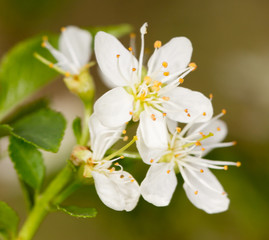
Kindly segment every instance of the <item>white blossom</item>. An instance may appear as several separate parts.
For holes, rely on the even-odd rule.
[[[229,205],[229,200],[225,191],[215,176],[211,172],[208,168],[215,169],[222,169],[227,170],[229,165],[241,166],[240,162],[215,161],[202,158],[206,153],[214,148],[232,146],[234,142],[221,143],[227,133],[227,128],[225,123],[218,118],[225,113],[221,113],[207,122],[201,123],[192,122],[186,125],[182,130],[178,127],[175,128],[176,124],[173,122],[169,122],[169,129],[174,131],[173,133],[169,132],[154,141],[160,141],[157,147],[148,147],[141,136],[143,133],[142,129],[139,125],[137,146],[140,154],[144,162],[151,165],[145,178],[141,184],[141,193],[144,199],[157,206],[166,206],[169,204],[176,187],[177,183],[176,173],[180,172],[184,180],[183,187],[190,201],[197,207],[209,213],[216,213],[226,211]]]
[[[154,44],[155,49],[147,64],[147,69],[143,66],[144,44],[144,35],[146,34],[147,22],[141,28],[141,49],[138,61],[133,54],[133,48],[125,49],[121,43],[113,36],[104,32],[98,32],[95,38],[95,50],[96,58],[103,75],[107,81],[111,81],[116,87],[106,93],[96,101],[94,108],[94,112],[103,124],[110,127],[118,127],[132,119],[137,122],[140,118],[140,127],[146,133],[148,124],[152,124],[156,127],[148,137],[152,139],[162,134],[165,130],[165,118],[186,123],[195,120],[198,122],[208,121],[212,116],[213,112],[211,101],[202,94],[182,87],[177,87],[183,82],[183,78],[197,66],[193,63],[189,64],[192,52],[192,46],[190,41],[184,37],[176,37],[172,39],[166,44],[162,46],[161,41],[156,41]]]
[[[91,34],[87,31],[74,26],[67,26],[66,28],[62,28],[62,32],[59,39],[59,50],[57,50],[49,43],[47,39],[45,39],[42,45],[47,48],[57,61],[56,66],[57,66],[68,74],[74,75],[78,75],[83,67],[88,63],[91,56],[91,48],[92,38]]]
[[[140,196],[140,190],[138,184],[131,174],[123,170],[122,166],[116,161],[121,159],[124,157],[120,157],[112,159],[109,157],[104,157],[106,152],[116,141],[120,139],[124,126],[113,128],[108,128],[103,125],[93,113],[90,118],[89,125],[91,140],[91,152],[89,149],[87,154],[79,154],[84,157],[80,159],[85,162],[84,171],[84,177],[93,177],[97,193],[104,204],[113,209],[119,211],[125,210],[126,211],[131,211],[136,206]],[[78,165],[78,161],[74,162]]]

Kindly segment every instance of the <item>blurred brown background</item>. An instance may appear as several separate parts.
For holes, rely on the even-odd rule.
[[[117,240],[126,239],[172,239],[268,239],[269,157],[269,29],[269,1],[248,0],[204,1],[194,0],[190,1],[174,0],[167,1],[151,0],[147,1],[101,0],[96,1],[84,0],[0,0],[0,52],[1,56],[16,43],[43,31],[59,32],[60,27],[68,25],[88,26],[131,23],[136,31],[146,20],[149,24],[148,33],[146,37],[146,46],[152,49],[152,45],[155,40],[160,40],[164,43],[175,36],[187,36],[193,43],[194,51],[192,60],[197,63],[198,69],[185,78],[184,86],[207,94],[214,93],[213,103],[216,114],[223,108],[227,108],[227,114],[223,119],[227,122],[230,131],[227,140],[237,140],[238,145],[232,148],[214,150],[208,158],[242,162],[242,167],[223,171],[214,171],[231,198],[230,211],[215,215],[209,215],[197,209],[188,201],[182,188],[182,181],[179,175],[179,184],[169,207],[159,208],[153,206],[141,199],[136,209],[130,213],[116,212],[105,207],[98,198],[93,187],[85,187],[67,201],[83,206],[96,207],[98,211],[97,219],[78,219],[59,213],[53,213],[48,216],[37,233],[35,239],[44,240],[64,239],[68,240],[77,239]],[[6,157],[0,163],[0,200],[6,201],[19,212],[20,216],[25,216],[23,199],[12,166]],[[75,116],[81,114],[80,102],[69,94],[60,79],[45,88],[38,94],[52,97],[52,106],[66,115],[70,124]],[[58,155],[46,154],[46,160],[50,174],[64,163],[64,157],[70,153],[64,150],[73,144],[71,132],[67,131],[64,146]],[[147,169],[142,163],[132,162],[126,167],[141,181]],[[95,68],[94,72],[99,96],[107,90],[99,78]],[[5,142],[1,142],[2,155],[5,154]],[[121,40],[128,46],[128,37]]]

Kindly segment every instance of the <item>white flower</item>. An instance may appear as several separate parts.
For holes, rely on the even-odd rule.
[[[132,48],[125,49],[121,43],[113,36],[104,32],[98,32],[95,38],[95,52],[98,63],[103,75],[113,83],[116,87],[106,93],[96,101],[94,108],[95,113],[102,123],[106,126],[113,127],[117,127],[132,119],[137,122],[140,118],[140,127],[143,128],[154,122],[155,129],[150,137],[152,139],[159,135],[162,135],[165,130],[165,115],[169,119],[181,122],[191,122],[194,118],[198,122],[208,121],[212,116],[213,112],[211,101],[201,93],[177,86],[183,82],[183,78],[197,66],[193,63],[188,65],[192,52],[192,46],[190,41],[184,37],[177,37],[172,39],[162,47],[160,41],[156,41],[154,45],[155,49],[147,64],[147,70],[142,66],[144,50],[144,37],[147,25],[146,22],[141,28],[141,50],[139,60],[134,57]],[[146,128],[141,131],[148,131]]]
[[[138,133],[138,137],[137,146],[140,154],[144,162],[151,165],[147,174],[141,185],[141,193],[144,199],[157,206],[167,206],[171,199],[177,184],[176,173],[180,172],[184,180],[184,189],[190,201],[197,207],[209,213],[217,213],[227,210],[229,204],[229,200],[223,188],[215,176],[211,172],[208,168],[217,169],[222,169],[227,170],[229,165],[233,165],[240,166],[240,162],[213,161],[202,158],[208,151],[218,147],[225,147],[234,145],[234,142],[220,143],[225,137],[227,133],[227,128],[225,123],[217,119],[224,114],[222,113],[204,123],[197,123],[193,122],[186,125],[182,130],[177,127],[174,133],[164,135],[161,140],[162,144],[158,144],[159,148],[149,148],[141,138],[142,130],[139,126]],[[170,123],[169,129],[175,129],[175,123]]]
[[[59,40],[59,50],[57,50],[51,46],[51,44],[45,39],[42,46],[47,48],[58,62],[56,65],[61,69],[66,72],[66,75],[70,74],[74,75],[78,75],[83,67],[88,63],[91,56],[91,48],[92,38],[91,34],[87,31],[74,26],[69,26],[62,29],[62,33]]]
[[[95,186],[97,193],[105,205],[115,210],[120,211],[124,210],[131,211],[136,205],[140,196],[140,191],[138,183],[135,180],[128,172],[124,171],[121,165],[115,161],[123,158],[121,157],[114,159],[110,159],[110,157],[104,157],[105,153],[120,137],[124,127],[112,128],[108,128],[102,125],[95,115],[94,113],[90,118],[89,125],[91,140],[91,148],[92,152],[88,150],[87,153],[80,154],[78,155],[83,157],[80,160],[85,162],[84,173],[84,177],[94,177]],[[77,166],[79,162],[75,159],[75,163]]]

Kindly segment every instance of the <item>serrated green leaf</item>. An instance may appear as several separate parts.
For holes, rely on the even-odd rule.
[[[91,32],[91,33],[93,36],[99,31],[103,31],[113,35],[118,38],[119,38],[127,34],[132,33],[130,32],[134,29],[133,28],[130,24],[120,24],[118,25],[103,26],[89,27],[84,29],[86,29]]]
[[[96,217],[97,213],[96,209],[94,208],[83,208],[75,206],[57,206],[57,209],[62,211],[72,216],[82,218],[91,218]]]
[[[13,134],[19,137],[24,139],[28,142],[36,146],[48,151],[57,152],[60,146],[61,141],[63,137],[65,128],[66,126],[66,122],[64,118],[61,113],[54,111],[50,109],[42,109],[38,111],[26,116],[18,121],[14,125],[10,125],[13,127]]]
[[[14,136],[10,136],[9,154],[11,159],[14,164],[14,168],[15,168],[21,180],[25,181],[28,185],[37,190],[41,187],[43,181],[45,169],[43,161],[42,155],[36,148],[36,147],[26,142],[25,141]]]
[[[39,52],[43,56],[49,59],[53,59],[50,54],[47,50],[41,47],[42,37],[40,35],[33,38],[24,41],[20,43],[13,48],[5,55],[1,63],[0,68],[1,68],[0,75],[0,120],[2,119],[15,109],[15,107],[23,100],[30,95],[39,89],[50,81],[57,76],[58,73],[48,70],[48,67],[36,60],[33,56],[33,52]],[[55,35],[49,35],[50,42],[57,42],[58,37]]]
[[[38,110],[43,108],[47,108],[50,100],[43,98],[37,100],[26,104],[22,106],[20,106],[16,109],[14,111],[12,114],[4,118],[1,122],[3,124],[10,124],[15,122],[21,118]]]
[[[74,134],[76,138],[78,144],[80,141],[82,132],[80,131],[82,131],[81,124],[81,119],[80,117],[76,117],[73,122],[72,126]]]
[[[1,234],[7,239],[12,239],[15,237],[19,220],[17,215],[15,211],[4,202],[0,201],[0,234]]]
[[[0,125],[0,138],[6,136],[7,136],[11,133],[12,129],[9,125],[3,124],[4,125]]]

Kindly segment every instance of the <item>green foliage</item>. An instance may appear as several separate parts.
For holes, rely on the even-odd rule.
[[[119,38],[125,35],[130,33],[133,29],[134,28],[130,25],[128,24],[119,24],[119,25],[101,26],[92,27],[84,28],[89,31],[90,31],[93,36],[99,31],[103,31],[113,35],[118,38]]]
[[[82,218],[91,218],[96,217],[97,213],[96,209],[92,208],[82,208],[75,206],[64,206],[66,207],[61,206],[57,206],[58,210],[60,210],[72,216]]]
[[[18,222],[19,220],[17,215],[13,209],[8,206],[5,202],[0,201],[0,237],[1,235],[6,239],[12,239],[15,237],[17,230]]]
[[[38,190],[41,186],[43,181],[45,170],[42,155],[33,145],[28,143],[21,139],[14,136],[10,137],[9,153],[10,157],[19,176],[21,180],[25,182],[34,189]]]
[[[6,136],[7,136],[11,133],[12,129],[9,125],[3,124],[5,125],[0,125],[0,138]]]
[[[81,138],[82,132],[81,123],[81,119],[80,117],[76,117],[73,122],[72,126],[75,137],[76,137],[77,143],[79,143]]]
[[[0,75],[0,121],[8,114],[13,111],[16,106],[23,100],[27,97],[32,94],[43,86],[57,76],[57,73],[53,71],[49,71],[47,67],[43,64],[38,61],[33,57],[33,53],[37,51],[41,54],[47,58],[51,58],[49,52],[41,47],[41,43],[42,39],[41,36],[36,36],[36,37],[26,40],[18,44],[5,55],[1,63],[0,68],[1,68]],[[50,35],[50,41],[55,43],[57,41],[57,37],[54,35]]]
[[[48,107],[49,102],[48,99],[42,98],[26,104],[22,106],[20,106],[16,109],[15,109],[14,113],[13,113],[5,118],[0,122],[3,124],[11,124],[17,121],[21,118],[25,116],[41,109],[44,108]]]
[[[65,128],[66,126],[66,122],[63,116],[59,113],[49,109],[42,109],[27,116],[26,116],[18,121],[13,125],[12,124],[13,130],[13,134],[36,146],[48,151],[57,152],[60,146],[61,141],[63,137]]]

